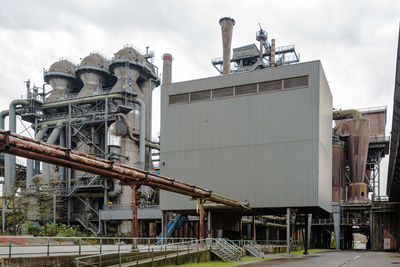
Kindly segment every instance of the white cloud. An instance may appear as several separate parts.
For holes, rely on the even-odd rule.
[[[220,32],[218,21],[222,16],[230,16],[236,19],[233,36],[233,47],[255,42],[255,35],[259,21],[272,38],[276,38],[278,45],[295,44],[301,55],[302,61],[321,59],[334,99],[334,107],[354,108],[385,105],[389,107],[388,125],[391,119],[397,41],[399,24],[400,4],[399,0],[373,1],[326,1],[315,0],[309,1],[233,1],[177,1],[157,1],[101,0],[43,1],[15,0],[13,1],[0,1],[0,60],[2,68],[0,75],[0,109],[7,109],[10,101],[26,93],[23,81],[29,78],[37,85],[43,84],[42,69],[47,68],[60,57],[68,57],[77,62],[92,51],[97,50],[110,57],[126,43],[131,43],[143,50],[148,46],[157,53],[154,60],[161,73],[161,55],[165,52],[171,53],[175,59],[173,63],[173,81],[189,80],[218,74],[211,65],[211,58],[221,56],[222,52]],[[159,93],[154,93],[155,103],[154,112],[159,114],[158,102]],[[153,127],[154,135],[159,131],[157,127]],[[153,121],[159,125],[159,116]]]

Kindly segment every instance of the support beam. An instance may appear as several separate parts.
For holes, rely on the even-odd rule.
[[[211,220],[212,220],[211,210],[208,210],[207,215],[207,238],[212,238],[212,232],[213,232],[212,228],[212,224]]]
[[[253,235],[252,239],[255,243],[256,241],[256,216],[253,216],[252,224],[253,230]]]
[[[308,214],[308,219],[307,217],[308,222],[307,227],[308,231],[307,229],[307,235],[306,235],[308,247],[309,249],[311,245],[311,235],[312,235],[311,231],[312,227],[311,228],[312,224],[312,214]]]
[[[132,245],[132,249],[137,249],[138,247],[137,241],[138,235],[138,214],[137,191],[138,187],[137,184],[133,184],[132,186],[131,184],[132,192],[132,239],[133,237]]]
[[[199,232],[200,239],[204,239],[205,238],[204,227],[204,217],[205,213],[203,204],[201,203],[200,202],[199,209],[199,229],[200,227]]]
[[[162,235],[163,239],[162,240],[162,244],[166,244],[167,243],[168,233],[168,211],[162,211]]]
[[[291,241],[290,243],[291,233],[290,227],[291,223],[290,220],[291,212],[290,208],[287,208],[287,215],[286,219],[287,227],[287,233],[286,238],[287,246],[286,251],[287,249],[287,254],[290,254],[290,245]]]
[[[305,222],[304,226],[305,230],[304,245],[304,253],[302,254],[307,255],[310,253],[308,252],[309,246],[308,238],[309,234],[309,229],[308,224],[309,226],[309,219],[308,221],[309,216],[306,216],[305,218]]]
[[[332,205],[333,220],[334,226],[334,233],[335,237],[336,249],[340,249],[340,242],[341,244],[340,238],[341,234],[340,232],[341,228],[340,223],[340,205]]]

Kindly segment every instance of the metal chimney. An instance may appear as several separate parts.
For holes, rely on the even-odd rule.
[[[162,84],[170,84],[172,81],[172,64],[173,58],[171,54],[166,53],[162,56],[163,64],[163,69],[162,80]]]
[[[271,49],[270,64],[271,66],[275,66],[275,51],[276,53],[275,48],[275,39],[271,39]]]
[[[222,40],[223,46],[223,74],[226,75],[230,73],[230,64],[231,50],[231,46],[233,27],[235,24],[235,20],[232,18],[228,17],[224,17],[219,20],[219,24],[221,25]]]

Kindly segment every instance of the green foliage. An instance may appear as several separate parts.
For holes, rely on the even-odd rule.
[[[31,221],[26,221],[22,226],[22,233],[26,235],[32,235],[36,236],[39,235],[40,231],[40,226]]]
[[[64,224],[60,224],[58,227],[58,232],[56,236],[63,237],[69,237],[80,236],[84,236],[80,230],[79,226],[72,226],[68,227],[68,226]]]
[[[60,224],[47,222],[45,227],[40,226],[31,221],[28,221],[23,224],[23,234],[27,234],[37,236],[65,237],[69,237],[84,236],[80,230],[79,226],[70,226],[70,227],[65,224]]]
[[[26,220],[26,215],[28,210],[29,204],[29,200],[27,199],[23,196],[18,195],[14,195],[2,200],[6,202],[8,211],[7,212],[6,219],[6,223],[7,227],[12,227],[13,231],[12,230],[13,234],[18,234],[20,230],[22,225]]]

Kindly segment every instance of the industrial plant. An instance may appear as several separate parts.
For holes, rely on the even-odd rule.
[[[131,45],[126,45],[109,58],[95,51],[83,58],[78,65],[65,57],[54,63],[42,73],[45,85],[39,88],[26,83],[26,97],[12,101],[8,109],[0,112],[0,146],[4,177],[2,212],[2,233],[9,234],[13,226],[7,219],[13,212],[13,197],[19,194],[30,201],[25,220],[40,223],[42,219],[35,195],[45,190],[51,194],[53,207],[45,220],[79,226],[86,233],[97,236],[144,237],[163,238],[228,238],[232,240],[285,240],[288,252],[295,240],[304,240],[304,247],[348,249],[353,247],[355,234],[362,234],[367,240],[367,250],[399,250],[399,183],[397,159],[399,124],[399,61],[398,57],[392,135],[386,134],[387,106],[346,109],[332,106],[332,94],[321,61],[300,62],[300,56],[293,45],[278,46],[262,27],[255,34],[256,43],[234,48],[231,44],[235,23],[233,18],[225,17],[220,19],[222,38],[223,56],[210,61],[217,71],[216,76],[180,82],[172,82],[173,54],[163,53],[162,75],[152,61],[154,51],[143,52]],[[152,105],[152,91],[161,85],[161,131],[159,140],[151,137]],[[390,157],[387,197],[381,195],[381,160]],[[17,135],[17,117],[34,131],[34,139]],[[27,158],[26,166],[16,163],[16,156]],[[9,127],[4,127],[8,117]]]

